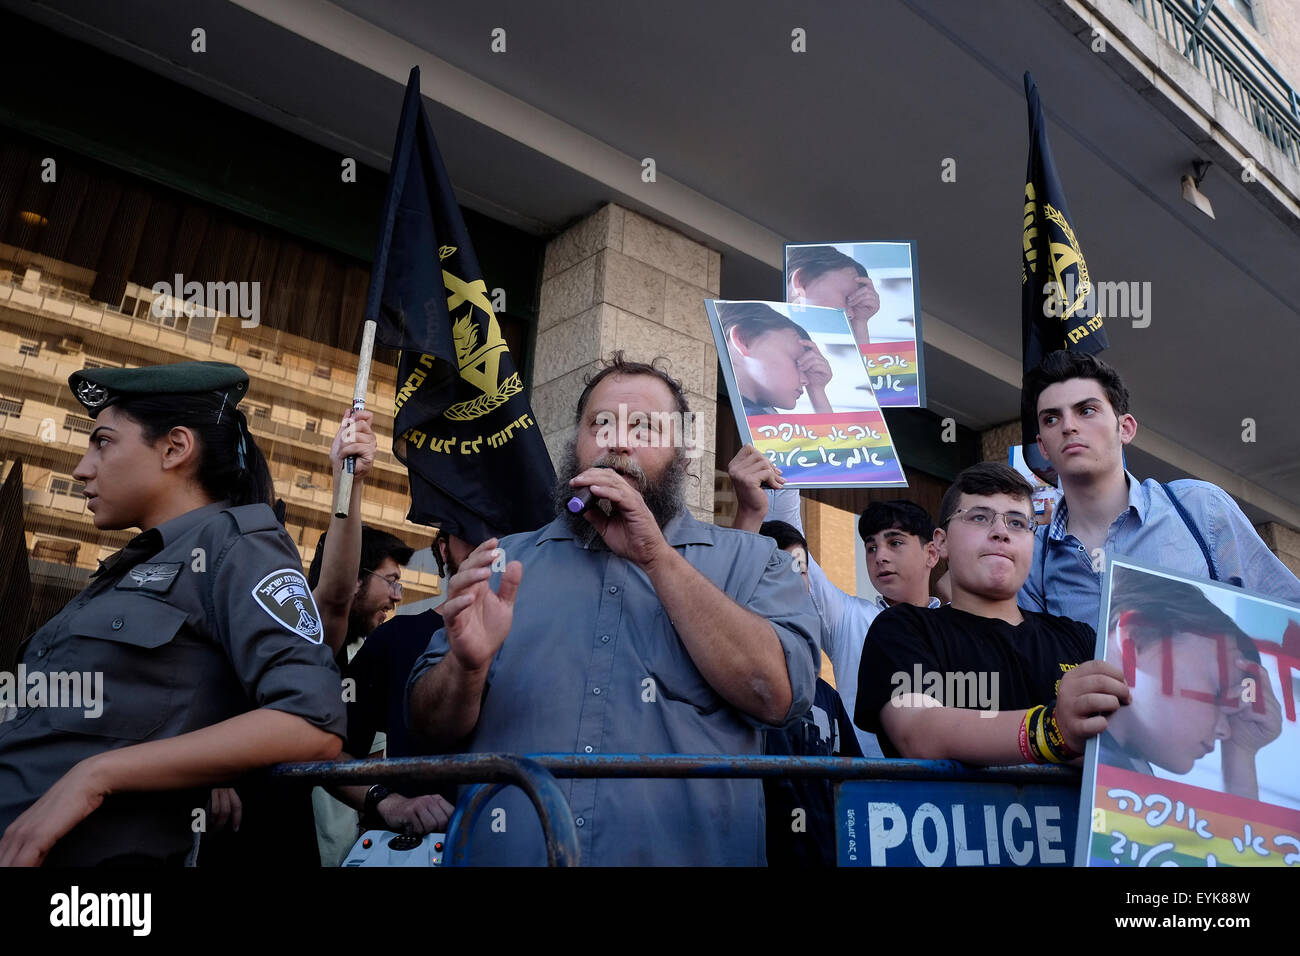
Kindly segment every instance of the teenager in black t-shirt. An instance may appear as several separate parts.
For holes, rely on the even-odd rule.
[[[985,462],[961,472],[944,497],[935,541],[950,570],[953,604],[933,611],[897,605],[879,615],[868,632],[859,672],[855,723],[877,734],[886,755],[917,758],[956,759],[978,764],[1014,764],[1035,761],[1063,762],[1082,754],[1085,739],[1106,729],[1105,715],[1130,699],[1121,671],[1104,662],[1091,660],[1096,636],[1088,624],[1020,608],[1015,598],[1029,571],[1033,550],[1032,489],[1020,475],[1005,465]]]
[[[948,707],[1000,712],[1019,711],[1056,698],[1061,678],[1072,668],[1093,655],[1094,630],[1081,622],[1022,609],[1023,622],[1016,626],[1002,619],[983,617],[950,605],[933,610],[898,604],[881,614],[871,626],[859,673],[859,699],[865,701],[857,716],[862,728],[878,734],[885,756],[902,756],[879,720],[881,708],[909,693],[927,694]]]

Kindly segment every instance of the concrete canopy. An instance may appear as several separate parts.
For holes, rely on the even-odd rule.
[[[1108,359],[1127,376],[1141,429],[1129,456],[1131,471],[1164,479],[1189,474],[1222,484],[1259,520],[1275,518],[1300,527],[1300,434],[1285,393],[1300,362],[1300,231],[1252,195],[1233,170],[1212,169],[1202,186],[1218,216],[1210,221],[1180,199],[1179,179],[1202,154],[1192,140],[1053,16],[1046,0],[878,0],[797,6],[775,2],[617,4],[429,3],[407,0],[238,0],[229,4],[145,0],[108,4],[53,0],[2,4],[378,168],[385,168],[403,84],[411,64],[420,63],[435,130],[462,203],[538,234],[548,234],[610,200],[638,210],[722,251],[722,296],[779,298],[781,242],[878,238],[918,240],[930,408],[979,430],[1018,416],[1020,228],[1027,137],[1021,73],[1032,70],[1047,108],[1051,141],[1089,268],[1096,279],[1151,284],[1150,326],[1112,319]],[[192,28],[207,30],[207,53],[190,52]],[[641,161],[655,158],[657,182],[641,182]],[[793,29],[806,30],[807,53],[791,52]],[[505,28],[506,52],[492,52],[492,30]],[[941,181],[941,162],[956,160],[956,182]],[[1242,441],[1244,419],[1255,421],[1256,441]]]

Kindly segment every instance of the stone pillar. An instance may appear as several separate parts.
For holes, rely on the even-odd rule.
[[[1275,522],[1270,522],[1256,526],[1256,529],[1267,546],[1293,573],[1300,577],[1300,532],[1288,526]]]
[[[549,243],[546,250],[533,369],[532,407],[552,457],[556,462],[575,431],[573,416],[586,379],[615,349],[623,349],[626,359],[645,362],[666,358],[665,371],[682,382],[704,453],[691,461],[685,492],[690,511],[702,521],[713,522],[717,354],[702,301],[719,295],[720,254],[678,232],[612,203],[572,226]]]
[[[857,571],[855,554],[858,514],[838,508],[805,494],[802,503],[805,535],[821,567],[832,584],[848,595],[857,595]]]
[[[1007,463],[1008,448],[1013,444],[1018,445],[1021,441],[1021,424],[1018,419],[986,430],[981,433],[981,456],[983,461],[996,461],[1002,463]]]

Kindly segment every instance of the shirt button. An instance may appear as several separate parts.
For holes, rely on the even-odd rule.
[[[576,817],[575,822],[576,826],[580,828],[584,826],[585,822],[584,817]]]
[[[609,589],[609,593],[614,594],[616,594],[618,590],[617,586],[610,586]]]
[[[584,748],[584,752],[589,754],[593,752],[593,747],[590,745],[586,745]]]
[[[600,688],[596,687],[597,688],[593,688],[593,694],[598,696],[601,692]]]
[[[114,631],[119,630],[123,627],[124,623],[123,619],[119,617],[113,620],[111,626]]]
[[[608,643],[610,639],[610,635],[606,634],[602,635],[600,639],[602,643]]]

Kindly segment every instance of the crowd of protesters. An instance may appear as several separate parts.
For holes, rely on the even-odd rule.
[[[875,601],[839,591],[821,568],[802,533],[799,497],[768,458],[746,445],[728,466],[739,507],[732,529],[698,521],[685,506],[686,449],[635,427],[610,444],[609,416],[681,421],[690,411],[680,384],[659,367],[614,356],[589,381],[574,410],[575,435],[560,459],[554,520],[540,528],[475,541],[442,532],[432,546],[446,589],[438,609],[394,616],[412,550],[396,537],[360,524],[360,505],[376,448],[368,411],[345,417],[330,453],[337,477],[347,457],[355,458],[350,517],[333,519],[308,573],[281,524],[265,461],[236,406],[249,385],[239,368],[212,363],[77,372],[69,383],[97,424],[75,476],[85,484],[97,528],[142,531],[102,566],[84,592],[22,645],[26,669],[101,668],[107,685],[102,717],[56,708],[19,708],[0,727],[0,865],[338,865],[357,836],[373,829],[420,836],[445,830],[458,794],[452,785],[340,786],[311,795],[265,776],[274,763],[479,752],[751,754],[949,758],[982,765],[1078,761],[1093,736],[1135,769],[1185,771],[1202,744],[1223,745],[1225,788],[1250,797],[1256,751],[1281,733],[1275,707],[1243,707],[1231,687],[1250,675],[1273,697],[1257,658],[1238,662],[1217,694],[1181,704],[1186,747],[1163,740],[1120,669],[1096,658],[1101,579],[1094,554],[1121,554],[1300,604],[1300,582],[1268,549],[1230,496],[1206,481],[1143,482],[1125,470],[1123,451],[1138,430],[1120,375],[1095,357],[1057,351],[1026,379],[1024,399],[1037,414],[1039,447],[1059,475],[1063,497],[1045,524],[1035,518],[1030,483],[1007,465],[981,462],[957,474],[934,517],[909,500],[872,503],[858,522]],[[586,865],[833,865],[833,797],[828,783],[811,779],[584,779],[561,780]],[[546,861],[540,824],[525,794],[508,787],[480,817],[470,841],[478,864],[531,865]],[[1137,668],[1161,668],[1153,641],[1194,636],[1177,594],[1147,601],[1127,625],[1138,637]],[[987,695],[954,698],[943,682],[914,687],[911,674],[992,674]],[[939,562],[947,565],[943,595],[930,585]]]

